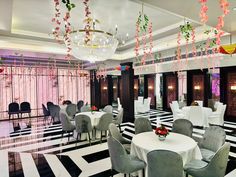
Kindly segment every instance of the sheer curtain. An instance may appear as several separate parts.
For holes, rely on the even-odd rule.
[[[14,102],[20,103],[26,101],[30,103],[32,111],[32,116],[37,116],[42,115],[42,104],[46,104],[49,100],[55,104],[62,104],[62,100],[70,100],[76,104],[78,100],[83,100],[86,102],[90,103],[90,86],[89,71],[79,71],[74,69],[53,68],[39,68],[26,66],[24,67],[5,67],[3,72],[0,75],[0,119],[4,119],[8,118],[7,112],[9,103]],[[80,74],[82,72],[85,74]]]

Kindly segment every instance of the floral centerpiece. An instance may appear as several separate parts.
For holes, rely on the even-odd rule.
[[[91,108],[91,112],[93,115],[94,111],[96,111],[97,109],[97,107],[96,106],[92,106]]]
[[[163,139],[164,141],[166,137],[169,133],[169,130],[162,125],[161,126],[156,128],[155,133],[159,136],[159,140],[163,141]]]

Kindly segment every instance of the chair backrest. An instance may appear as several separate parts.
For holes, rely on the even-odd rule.
[[[59,121],[60,115],[60,107],[57,105],[51,105],[49,108],[50,116],[54,118],[58,118]]]
[[[47,108],[50,112],[49,108],[50,106],[54,105],[53,102],[47,102]]]
[[[125,173],[126,165],[128,156],[126,151],[120,142],[114,138],[110,136],[107,140],[108,144],[108,148],[111,161],[112,167],[113,170],[114,168],[117,172],[124,173]]]
[[[10,113],[19,112],[19,104],[15,102],[13,102],[9,104],[8,107],[8,112]]]
[[[66,107],[66,111],[67,113],[70,117],[74,117],[75,113],[76,115],[77,109],[77,105],[75,104],[70,104]]]
[[[20,110],[22,111],[26,111],[31,112],[31,110],[30,103],[28,102],[22,102],[20,105]]]
[[[123,108],[121,108],[118,113],[116,119],[117,117],[116,122],[117,124],[121,124],[123,121],[123,116],[124,112]]]
[[[225,133],[224,129],[218,126],[211,126],[207,128],[206,128],[205,132],[203,136],[203,140],[201,142],[201,147],[216,152],[225,142],[226,137],[226,133]]]
[[[144,99],[143,104],[147,106],[150,106],[151,101],[151,97],[147,97],[149,98]]]
[[[172,101],[173,108],[176,110],[179,110],[179,105],[178,101]]]
[[[227,105],[223,105],[223,107],[221,113],[221,125],[225,124],[224,123],[224,117]]]
[[[144,99],[144,97],[142,96],[138,96],[138,102],[143,103]]]
[[[208,99],[208,107],[212,109],[213,112],[215,110],[214,106],[215,104],[215,100],[213,99]]]
[[[99,122],[97,126],[95,127],[99,130],[104,131],[109,129],[109,124],[112,123],[113,118],[113,114],[109,113],[104,113],[106,114],[103,114],[99,120]]]
[[[220,148],[216,153],[207,166],[201,169],[202,173],[203,175],[204,173],[204,177],[224,177],[225,175],[227,165],[228,161],[228,159],[230,148],[230,143],[225,143],[224,145],[220,147]]]
[[[222,103],[218,103],[217,108],[215,112],[218,114],[221,114],[223,110],[223,104]]]
[[[91,120],[89,116],[81,114],[80,114],[76,116],[75,119],[75,123],[76,131],[79,133],[87,133],[92,131],[92,129]]]
[[[81,112],[81,108],[84,104],[84,101],[83,100],[79,100],[77,104],[78,113],[79,112]]]
[[[111,136],[120,142],[122,142],[123,138],[119,130],[114,123],[110,123],[109,126],[109,135]]]
[[[118,104],[118,109],[119,111],[122,107],[121,103],[120,102],[120,98],[118,96],[117,100]]]
[[[42,106],[44,116],[49,116],[50,114],[48,110],[47,109],[43,103]]]
[[[195,102],[197,102],[200,107],[203,107],[203,101],[199,100],[195,100]]]
[[[156,150],[149,152],[147,155],[148,175],[148,177],[183,177],[183,161],[181,156],[175,152],[166,150]]]
[[[201,106],[190,106],[189,115],[188,119],[192,122],[193,125],[198,126],[203,126],[204,124],[204,116],[202,108],[203,109]]]
[[[214,105],[214,109],[215,107],[216,111],[219,105],[223,105],[224,104],[218,101],[216,101]]]
[[[90,111],[90,107],[87,105],[85,105],[81,107],[81,112],[89,112]]]
[[[110,105],[108,105],[104,107],[103,111],[109,113],[113,113],[113,107]]]
[[[178,119],[173,122],[172,132],[179,133],[187,136],[192,137],[193,127],[193,125],[189,120],[185,119]]]
[[[138,133],[153,131],[151,123],[149,119],[148,118],[144,118],[143,117],[135,119],[134,126],[135,124],[135,134],[140,134]]]
[[[70,121],[68,116],[67,116],[66,112],[62,111],[60,111],[60,117],[62,126],[62,130],[65,131],[71,131],[75,128],[74,127]]]

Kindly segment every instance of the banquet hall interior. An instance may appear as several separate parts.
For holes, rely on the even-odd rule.
[[[0,177],[119,177],[124,176],[145,177],[236,177],[236,19],[236,0],[91,0],[0,0]]]

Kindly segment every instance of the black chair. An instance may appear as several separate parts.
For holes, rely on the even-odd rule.
[[[9,120],[12,114],[14,115],[15,114],[17,114],[17,115],[19,119],[19,115],[20,111],[19,108],[19,104],[15,102],[12,103],[11,102],[8,106],[8,108]]]
[[[20,109],[21,117],[22,119],[22,114],[27,113],[28,113],[29,117],[31,117],[31,110],[30,103],[28,102],[22,102],[20,105]]]
[[[42,105],[43,110],[44,118],[45,123],[50,115],[50,112],[48,111],[44,104],[42,104]]]
[[[79,100],[77,104],[78,112],[81,112],[81,108],[84,104],[83,100]]]
[[[53,102],[47,102],[47,109],[49,112],[50,114],[50,106],[53,106],[54,105]]]

